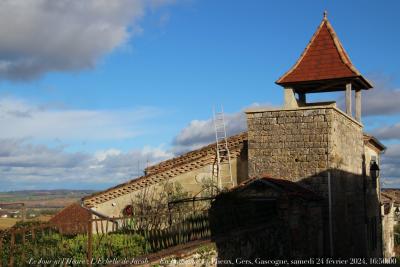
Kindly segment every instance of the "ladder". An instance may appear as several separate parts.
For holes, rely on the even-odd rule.
[[[217,156],[216,159],[216,164],[214,164],[213,176],[215,176],[217,180],[217,185],[220,191],[223,189],[223,184],[230,184],[234,187],[234,183],[232,175],[231,159],[227,141],[226,130],[223,108],[221,105],[221,112],[216,112],[214,107],[213,114],[214,123],[216,142],[216,152]],[[228,177],[223,177],[222,171],[224,165],[228,171]],[[223,183],[223,179],[225,180]]]

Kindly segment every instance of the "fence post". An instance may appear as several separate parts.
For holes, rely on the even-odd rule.
[[[22,229],[22,243],[25,247],[26,242],[25,231],[25,229]],[[21,257],[21,260],[24,264],[25,262],[25,249],[23,249]]]
[[[93,237],[92,224],[93,222],[90,218],[88,221],[87,233],[88,237],[87,254],[88,266],[92,266],[92,253]]]
[[[0,233],[0,267],[2,267],[3,257],[3,247],[2,249],[3,243],[3,238]]]
[[[10,257],[9,266],[12,267],[14,266],[14,251],[15,239],[15,235],[14,230],[11,230],[11,234],[10,247]]]
[[[32,235],[31,239],[32,237],[32,242],[34,242],[35,238],[35,230],[32,226],[31,228],[31,237]]]

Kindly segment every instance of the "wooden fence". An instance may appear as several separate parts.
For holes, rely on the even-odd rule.
[[[48,265],[43,261],[46,259],[53,259],[68,256],[69,245],[68,240],[77,235],[72,233],[72,228],[77,232],[87,233],[88,222],[70,224],[56,225],[48,223],[42,223],[39,225],[25,226],[18,228],[13,228],[3,231],[0,235],[0,267],[7,266]],[[38,260],[42,258],[41,263],[34,262]],[[67,233],[64,233],[65,229],[69,229]]]
[[[91,266],[92,265],[102,265],[98,258],[133,258],[142,257],[149,253],[155,252],[175,246],[193,241],[207,239],[211,235],[208,218],[208,211],[184,214],[170,214],[147,216],[125,217],[109,219],[92,219],[86,222],[71,224],[53,224],[47,223],[15,229],[10,229],[0,234],[0,267],[7,266],[46,265],[67,266],[75,264]]]

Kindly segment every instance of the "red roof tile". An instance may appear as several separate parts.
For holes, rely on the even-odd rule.
[[[300,57],[294,66],[280,78],[275,83],[282,85],[293,83],[340,79],[347,78],[356,78],[361,79],[366,89],[373,88],[366,79],[362,77],[359,71],[355,68],[343,47],[330,23],[325,16],[323,20]]]
[[[85,233],[89,218],[91,220],[91,212],[87,209],[83,208],[79,203],[73,203],[60,211],[51,218],[49,222],[55,225],[65,233],[74,234],[81,233]]]

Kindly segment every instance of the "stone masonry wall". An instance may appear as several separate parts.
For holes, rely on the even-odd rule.
[[[365,256],[373,254],[367,247],[367,235],[365,228],[366,202],[364,198],[363,153],[364,154],[362,125],[332,106],[320,106],[303,108],[282,110],[256,110],[247,112],[248,132],[248,155],[249,177],[267,174],[275,178],[286,179],[305,185],[325,198],[324,219],[324,238],[325,254],[329,255],[329,218],[327,210],[328,202],[328,171],[331,175],[333,242],[334,256],[348,257],[353,256]]]
[[[367,251],[367,235],[365,227],[365,220],[366,212],[363,169],[363,157],[364,151],[362,126],[337,110],[330,110],[332,116],[330,133],[328,141],[329,147],[329,157],[328,159],[331,176],[332,200],[333,205],[332,209],[333,219],[333,230],[334,254],[344,256],[368,256],[372,254]]]
[[[266,111],[258,113],[248,113],[248,137],[249,177],[265,174],[269,174],[273,177],[287,179],[296,182],[308,177],[317,175],[327,169],[328,138],[330,129],[332,125],[332,115],[329,109],[323,109],[297,110],[288,110]]]
[[[329,156],[330,168],[336,168],[354,174],[362,175],[362,159],[364,148],[362,127],[343,114],[332,109],[327,111],[331,120],[331,133],[329,136]]]

